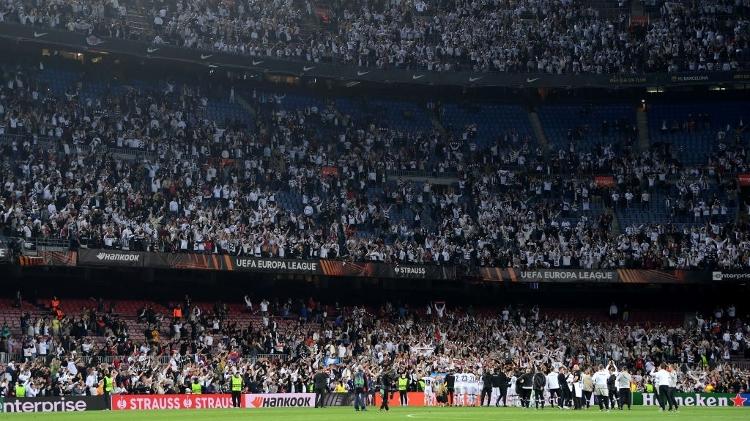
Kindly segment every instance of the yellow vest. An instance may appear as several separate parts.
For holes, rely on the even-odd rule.
[[[399,378],[398,381],[398,390],[401,391],[406,391],[408,382],[408,379],[404,378]]]
[[[202,389],[200,384],[198,383],[193,383],[191,386],[191,390],[193,394],[200,394],[202,393]]]
[[[234,392],[238,392],[242,390],[242,378],[238,376],[232,376],[231,381],[231,390]]]
[[[108,393],[113,391],[113,379],[109,376],[105,376],[104,379],[104,383],[103,388],[105,392],[109,392]]]
[[[25,387],[22,385],[16,385],[15,388],[15,394],[17,398],[21,398],[25,397],[26,393]]]

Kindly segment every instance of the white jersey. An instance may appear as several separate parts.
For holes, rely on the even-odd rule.
[[[508,393],[508,395],[515,395],[517,394],[516,390],[516,386],[517,378],[514,374],[514,376],[512,376],[509,382]]]
[[[607,386],[607,381],[609,377],[609,372],[605,370],[600,370],[595,373],[592,379],[596,388],[605,389],[607,389],[608,385]]]
[[[479,394],[481,390],[482,386],[481,385],[481,377],[470,373],[469,378],[469,382],[467,387],[468,393],[473,394]]]
[[[430,393],[430,395],[433,391],[433,387],[434,379],[431,377],[425,377],[421,379],[423,380],[425,385],[424,388],[424,392],[426,393]]]
[[[475,383],[473,388],[474,390],[474,394],[480,394],[484,386],[484,381],[480,379],[477,379]]]
[[[659,369],[658,371],[653,371],[649,374],[655,379],[655,385],[657,388],[661,386],[669,386],[670,382],[670,373],[663,369]]]
[[[553,371],[547,375],[547,385],[548,389],[552,390],[555,389],[559,389],[559,382],[558,375],[559,373]]]
[[[463,390],[468,382],[468,377],[467,373],[460,373],[456,375],[456,381],[455,388],[458,390]]]

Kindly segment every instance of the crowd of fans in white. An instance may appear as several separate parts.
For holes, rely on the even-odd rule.
[[[750,266],[749,230],[727,210],[739,206],[732,192],[735,174],[748,168],[743,145],[744,127],[741,123],[719,141],[707,167],[687,167],[664,151],[637,153],[627,148],[614,152],[612,144],[579,151],[575,145],[547,154],[530,139],[511,130],[487,142],[481,126],[456,127],[447,135],[438,131],[394,129],[386,120],[342,115],[333,103],[296,109],[284,106],[284,96],[254,91],[245,94],[255,111],[253,124],[208,119],[206,109],[217,100],[199,87],[173,82],[154,84],[152,89],[113,85],[118,91],[100,95],[82,94],[82,84],[73,84],[64,95],[56,96],[35,76],[52,70],[27,69],[5,71],[0,90],[0,127],[3,155],[0,225],[6,235],[32,242],[39,238],[58,238],[79,246],[158,251],[214,253],[286,258],[323,258],[530,268],[734,268]],[[650,224],[627,225],[613,230],[613,217],[650,209],[659,199],[672,214]],[[404,181],[393,174],[402,170],[457,179],[451,186]],[[615,187],[605,188],[596,184],[593,174],[612,173]],[[137,159],[116,152],[140,151]]]
[[[628,311],[610,321],[591,321],[591,315],[549,316],[536,307],[529,309],[507,307],[500,309],[445,308],[445,304],[431,304],[419,309],[388,303],[379,308],[328,306],[312,300],[262,301],[254,303],[246,296],[246,311],[256,314],[247,326],[222,304],[212,309],[184,301],[182,318],[172,318],[145,306],[139,316],[146,331],[144,340],[133,340],[126,329],[119,328],[115,314],[100,304],[56,323],[57,318],[22,319],[23,335],[12,334],[5,325],[0,336],[0,350],[14,356],[11,363],[0,365],[0,394],[9,393],[16,381],[27,387],[27,395],[95,395],[105,373],[115,372],[116,393],[184,393],[196,379],[208,394],[228,390],[228,380],[233,372],[240,372],[249,391],[259,393],[311,391],[312,376],[323,369],[329,373],[331,390],[341,382],[350,391],[354,373],[361,368],[370,377],[372,391],[384,372],[408,375],[415,386],[421,378],[437,373],[469,372],[479,376],[500,370],[520,374],[527,368],[555,371],[562,367],[587,369],[610,361],[631,372],[633,382],[640,392],[652,381],[649,375],[662,361],[678,365],[678,388],[683,391],[737,393],[748,390],[749,373],[732,365],[730,359],[748,353],[750,326],[731,305],[673,326],[652,322],[641,324],[628,321]]]
[[[632,26],[628,7],[622,7],[617,17],[601,12],[584,0],[444,0],[433,2],[407,0],[351,1],[337,3],[324,13],[326,23],[320,26],[308,24],[316,9],[311,1],[278,0],[131,2],[120,0],[81,1],[75,0],[5,0],[0,3],[0,20],[111,37],[135,39],[152,43],[257,56],[323,62],[332,62],[379,68],[416,68],[437,71],[467,70],[474,71],[565,73],[627,73],[693,71],[727,71],[747,68],[750,35],[749,6],[746,0],[715,0],[696,2],[660,2],[660,11],[649,17],[644,27]],[[145,31],[136,31],[128,25],[128,11],[145,12],[150,27]]]

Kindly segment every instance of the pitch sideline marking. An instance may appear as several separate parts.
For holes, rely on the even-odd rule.
[[[476,420],[480,417],[456,417],[449,413],[433,413],[423,414],[413,413],[411,414],[407,414],[406,417],[412,419],[423,419],[432,418],[430,419],[439,418],[446,418],[460,420]],[[516,418],[494,418],[493,416],[493,420],[498,421],[514,421]],[[588,418],[583,419],[577,419],[577,421],[594,421],[594,419]]]
[[[461,420],[474,420],[479,419],[474,417],[456,417],[449,413],[441,414],[430,413],[428,414],[417,414],[413,413],[405,415],[408,418],[414,419],[427,418],[447,418]],[[503,418],[501,419],[495,419],[498,420],[510,420],[512,419]],[[425,417],[421,417],[418,415],[428,415]]]

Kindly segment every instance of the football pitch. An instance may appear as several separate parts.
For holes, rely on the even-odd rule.
[[[475,421],[557,420],[586,421],[611,420],[630,420],[645,421],[670,419],[671,420],[707,421],[722,420],[730,421],[749,420],[750,409],[729,407],[723,408],[685,408],[676,413],[662,412],[653,407],[639,407],[632,410],[601,412],[594,408],[580,411],[549,409],[541,410],[513,408],[394,408],[388,413],[380,412],[373,408],[365,412],[356,412],[350,407],[331,407],[322,409],[301,409],[203,410],[199,411],[179,410],[144,411],[121,411],[105,412],[101,411],[58,413],[29,413],[3,414],[2,419],[61,421],[127,420],[182,421],[232,421],[236,420],[281,421],[336,421],[365,420],[446,420]]]

